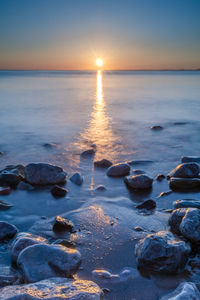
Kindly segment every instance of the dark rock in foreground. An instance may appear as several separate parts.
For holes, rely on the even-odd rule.
[[[122,177],[128,175],[129,175],[130,171],[130,167],[129,164],[125,163],[120,163],[110,166],[108,170],[107,171],[107,175],[111,177]]]
[[[200,157],[196,156],[182,156],[181,159],[182,163],[194,162],[199,163],[200,163]]]
[[[176,178],[172,177],[169,182],[170,188],[175,191],[177,190],[181,190],[183,191],[187,190],[198,189],[200,188],[200,178]]]
[[[53,300],[63,299],[72,300],[98,300],[102,299],[102,291],[97,284],[91,281],[81,280],[71,280],[64,278],[55,277],[47,280],[43,280],[35,283],[29,284],[10,286],[0,289],[0,300],[20,300],[24,299],[29,300],[42,300],[40,299]]]
[[[162,297],[160,300],[194,300],[198,300],[200,299],[200,295],[199,291],[194,283],[190,282],[182,282],[176,289],[176,290]]]
[[[124,181],[128,186],[129,187],[133,189],[137,189],[141,190],[150,189],[152,186],[153,179],[146,175],[136,175],[134,176],[129,176],[125,177]]]
[[[22,165],[13,166],[15,165],[9,165],[4,169],[0,171],[0,185],[4,185],[3,186],[7,185],[13,187],[17,186],[20,181],[25,179],[24,168],[24,166]]]
[[[83,178],[80,173],[76,172],[78,173],[74,173],[70,178],[71,182],[73,182],[75,184],[80,186],[80,184],[81,186],[83,182]]]
[[[73,223],[67,220],[66,219],[59,216],[58,215],[55,219],[53,226],[53,231],[58,232],[67,231],[71,233],[73,232],[74,225],[73,224]]]
[[[153,200],[148,200],[146,201],[141,204],[136,206],[137,209],[144,209],[151,210],[156,208],[156,202]]]
[[[28,183],[35,185],[43,185],[54,184],[63,183],[65,180],[67,174],[65,173],[61,167],[60,167],[45,163],[30,163],[32,164],[28,164],[25,168],[25,177]]]
[[[0,240],[3,240],[8,238],[12,238],[18,231],[18,229],[13,225],[3,221],[0,221]]]
[[[65,246],[57,245],[38,244],[26,248],[20,253],[18,257],[17,264],[20,270],[22,275],[25,282],[34,282],[45,279],[58,276],[63,277],[69,277],[75,273],[79,267],[81,262],[81,256],[78,250],[63,247]]]
[[[67,195],[67,190],[57,185],[56,184],[53,188],[52,186],[51,193],[54,197],[65,197],[66,193]]]
[[[189,244],[185,243],[185,242],[175,238],[172,233],[165,231],[161,231],[155,234],[151,234],[147,235],[144,239],[140,240],[136,246],[136,254],[138,261],[138,267],[146,269],[150,271],[164,273],[174,274],[182,271],[184,267],[187,260],[187,257],[191,250]]]
[[[106,159],[101,159],[103,160],[95,161],[94,164],[95,167],[103,168],[107,168],[111,166],[112,164],[112,162]]]
[[[181,178],[191,178],[198,177],[199,172],[199,168],[198,164],[194,163],[182,163],[184,164],[180,164],[168,174],[168,178],[172,177]]]

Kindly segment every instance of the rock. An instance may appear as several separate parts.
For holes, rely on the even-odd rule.
[[[21,252],[21,251],[30,246],[37,244],[41,244],[48,243],[48,240],[39,236],[37,236],[27,233],[21,233],[19,234],[18,234],[11,247],[11,256],[12,262],[16,263],[19,255]]]
[[[94,164],[95,167],[103,168],[107,168],[111,166],[112,164],[112,162],[106,159],[101,159],[103,160],[95,161]]]
[[[168,178],[174,177],[177,178],[193,178],[198,177],[199,172],[199,168],[198,164],[194,163],[182,163],[184,164],[180,164],[168,174]]]
[[[134,175],[136,176],[131,176],[125,177],[124,181],[128,186],[129,187],[133,189],[142,189],[140,190],[146,189],[150,189],[152,186],[153,179],[146,175]]]
[[[150,164],[154,162],[150,160],[131,160],[133,161],[129,161],[128,164],[131,165],[141,165]]]
[[[182,271],[184,267],[187,260],[187,257],[191,250],[189,244],[185,243],[185,242],[175,238],[172,233],[165,231],[161,231],[154,234],[149,234],[143,239],[138,242],[136,246],[136,254],[138,262],[138,267],[146,269],[150,271],[164,273],[174,274]]]
[[[95,148],[96,150],[97,146],[97,145],[93,143],[91,144],[90,145],[91,148]]]
[[[199,291],[194,283],[190,282],[182,282],[176,289],[176,290],[162,297],[160,300],[198,300],[200,299],[200,295]]]
[[[96,191],[105,191],[107,189],[102,185],[100,185],[96,187],[95,190]]]
[[[18,277],[15,271],[11,268],[7,266],[4,266],[0,265],[0,287],[4,287],[5,286],[14,284],[17,281]],[[1,291],[0,293],[0,300],[1,298]]]
[[[165,192],[161,192],[159,196],[157,197],[160,198],[166,196],[167,196],[173,193],[173,191],[167,191]]]
[[[4,154],[1,150],[0,152],[0,156]]]
[[[182,200],[178,200],[173,203],[174,209],[181,208],[187,208],[191,207],[192,208],[196,208],[200,209],[200,200],[186,199]]]
[[[140,232],[144,231],[141,227],[137,226],[135,226],[134,229],[135,231]]]
[[[151,126],[150,129],[153,130],[163,130],[164,128],[162,126],[158,125],[153,125],[155,126]]]
[[[45,163],[30,163],[32,164],[28,164],[25,168],[25,176],[28,183],[35,185],[43,185],[54,184],[63,183],[65,180],[67,174],[65,173],[61,167],[60,167]]]
[[[0,240],[3,240],[8,238],[12,238],[18,231],[16,227],[17,226],[15,226],[4,221],[0,221]]]
[[[74,173],[70,178],[71,181],[75,184],[80,186],[80,184],[81,186],[83,182],[83,178],[80,173],[76,172],[78,173]]]
[[[96,151],[95,148],[91,148],[91,149],[86,150],[81,153],[81,157],[86,158],[90,157],[95,155]]]
[[[186,212],[186,209],[184,208],[179,208],[181,209],[177,209],[172,212],[169,218],[168,223],[170,227],[170,230],[175,234],[176,234],[180,235],[181,233],[179,228],[180,226],[180,224]]]
[[[182,191],[193,189],[199,189],[200,187],[200,178],[176,178],[172,177],[169,182],[170,188],[175,191],[178,190],[184,190]]]
[[[11,286],[0,289],[0,300],[39,300],[43,299],[50,300],[62,299],[73,300],[102,300],[102,292],[98,285],[91,281],[83,280],[68,280],[70,279],[55,277],[57,278],[52,278],[47,280],[43,280],[35,283]]]
[[[17,185],[17,189],[20,190],[31,191],[35,189],[32,185],[23,181],[19,182],[19,184]]]
[[[44,143],[43,146],[48,149],[55,148],[56,146],[56,144],[54,143]]]
[[[200,210],[196,208],[187,208],[184,216],[183,217],[179,227],[181,234],[187,239],[193,242],[200,242]]]
[[[25,178],[24,171],[24,167],[23,165],[19,165],[13,166],[15,165],[9,165],[4,169],[0,171],[0,184],[4,186],[7,185],[13,187],[17,186],[18,183]]]
[[[0,210],[4,209],[8,209],[12,207],[13,205],[6,202],[0,200]]]
[[[11,188],[9,187],[0,187],[0,193],[1,197],[3,195],[9,195],[11,192]]]
[[[53,231],[58,232],[64,231],[68,231],[68,232],[72,233],[73,231],[74,226],[73,223],[67,220],[66,219],[59,216],[58,215],[55,219],[53,226]]]
[[[156,208],[156,202],[153,200],[149,200],[145,201],[141,204],[136,206],[137,209],[144,209],[151,210]]]
[[[65,277],[70,277],[76,272],[80,265],[81,261],[81,256],[78,250],[72,249],[59,245],[38,244],[36,245],[30,246],[24,249],[19,255],[17,260],[17,264],[22,274],[23,278],[25,282],[34,282],[52,277],[58,277],[56,276]]]
[[[199,163],[200,163],[200,157],[196,156],[182,156],[181,159],[182,163],[194,162]]]
[[[75,243],[71,241],[69,241],[65,239],[60,239],[56,240],[53,244],[58,244],[66,247],[69,248],[75,249],[76,247]]]
[[[53,188],[52,186],[51,193],[54,197],[65,197],[66,193],[67,195],[67,191],[66,189],[61,187],[57,185],[56,184]]]
[[[161,174],[158,174],[156,178],[156,180],[160,182],[161,181],[164,179],[165,179],[165,175]]]
[[[114,177],[120,177],[128,175],[130,171],[130,166],[126,163],[119,163],[114,165],[113,165],[108,168],[107,172],[107,176]]]
[[[102,269],[92,271],[92,275],[94,279],[102,280],[103,282],[114,283],[125,282],[131,279],[136,279],[134,278],[138,277],[138,271],[135,269],[128,267],[124,268],[123,268],[119,274],[113,274],[106,270]]]
[[[147,173],[146,172],[142,170],[136,169],[135,168],[132,172],[136,175],[139,175]]]

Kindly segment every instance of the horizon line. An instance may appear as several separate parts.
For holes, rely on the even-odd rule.
[[[0,67],[0,71],[84,71],[82,72],[86,71],[86,72],[102,70],[100,71],[200,71],[200,68],[182,68],[172,69],[168,68],[160,69],[9,69],[11,68],[7,69],[3,68],[2,70]]]

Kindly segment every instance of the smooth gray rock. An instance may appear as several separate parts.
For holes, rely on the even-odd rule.
[[[43,280],[35,283],[19,285],[11,286],[0,289],[0,300],[39,300],[43,299],[50,300],[57,300],[61,299],[74,300],[102,300],[102,291],[97,284],[91,281],[83,280],[68,280],[70,279],[55,277],[57,278],[52,278],[47,280]]]
[[[0,221],[0,240],[3,240],[8,238],[12,238],[18,231],[18,229],[13,225],[9,223],[4,221]]]
[[[180,229],[181,234],[187,239],[193,242],[200,242],[200,209],[194,208],[187,208],[185,213],[184,217],[183,217],[179,227]]]
[[[17,189],[20,190],[31,191],[35,189],[32,185],[23,181],[19,182],[19,184],[17,185]]]
[[[199,189],[200,187],[200,178],[176,178],[172,177],[169,182],[170,188],[175,191],[177,190],[181,190],[183,191],[193,189]]]
[[[34,235],[27,233],[19,233],[15,239],[11,247],[11,256],[12,262],[16,263],[19,255],[21,252],[21,251],[30,246],[37,244],[41,244],[48,243],[48,240],[39,236]]]
[[[200,163],[200,157],[196,156],[182,156],[181,159],[182,163],[194,162],[199,163]]]
[[[191,207],[192,208],[196,208],[200,209],[200,200],[186,199],[182,200],[178,200],[174,202],[173,203],[174,209],[181,208],[187,208]]]
[[[186,208],[178,208],[180,209],[175,209],[171,214],[169,218],[168,223],[170,227],[170,230],[174,233],[179,235],[181,234],[180,229],[180,227],[179,229],[182,220],[185,215],[186,211]]]
[[[17,186],[19,182],[25,178],[24,170],[24,166],[23,165],[19,165],[13,166],[15,165],[10,165],[0,171],[0,184],[3,185],[7,185],[13,187]]]
[[[30,163],[32,164],[28,164],[25,168],[25,176],[28,183],[35,185],[43,185],[54,184],[63,183],[65,180],[67,174],[65,173],[61,167],[60,167],[45,163]]]
[[[107,168],[111,166],[112,164],[112,162],[106,159],[101,159],[103,160],[95,161],[94,164],[95,167],[103,168]]]
[[[138,267],[146,269],[150,271],[173,274],[177,273],[183,270],[184,267],[187,260],[187,257],[191,250],[189,244],[174,237],[172,233],[165,231],[161,231],[154,234],[150,234],[146,237],[138,242],[136,246],[136,254],[138,262]]]
[[[153,179],[146,175],[140,174],[142,175],[129,176],[125,177],[124,181],[128,186],[129,187],[133,189],[150,189],[152,186]]]
[[[174,291],[162,297],[160,300],[198,300],[200,299],[200,295],[199,291],[194,283],[190,282],[182,282]]]
[[[71,181],[75,184],[80,186],[80,184],[81,186],[83,182],[83,178],[80,173],[76,172],[78,173],[74,173],[70,178]]]
[[[23,278],[25,282],[34,282],[52,277],[69,277],[75,273],[79,267],[81,262],[81,256],[78,250],[72,249],[59,245],[36,244],[36,245],[30,246],[26,248],[20,253],[18,257],[17,264],[22,274]]]
[[[183,178],[193,178],[198,177],[199,172],[199,168],[198,164],[194,163],[182,163],[184,164],[180,164],[168,174],[168,177]]]
[[[129,164],[125,163],[120,163],[113,165],[108,168],[107,172],[107,176],[114,177],[122,177],[128,175],[130,172],[130,168]]]

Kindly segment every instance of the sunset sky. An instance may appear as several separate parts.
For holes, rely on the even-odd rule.
[[[56,69],[69,70],[96,69],[95,61],[99,56],[104,60],[104,69],[161,69],[200,68],[200,0],[194,0],[65,0],[0,0],[0,69]]]

